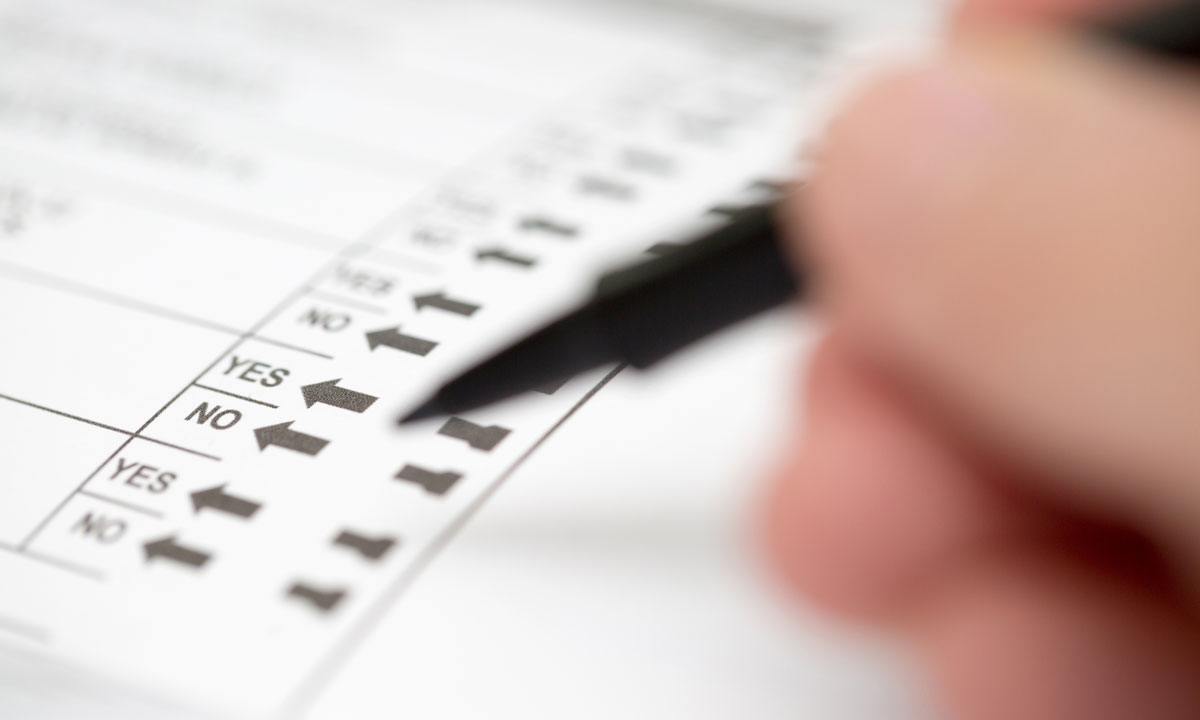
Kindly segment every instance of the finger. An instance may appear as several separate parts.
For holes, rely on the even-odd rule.
[[[1183,720],[1200,716],[1200,642],[1195,625],[1172,604],[1114,576],[1056,552],[1054,548],[1034,545],[981,563],[952,579],[915,624],[913,634],[929,659],[937,691],[954,716],[969,720],[1124,720],[1128,718]]]
[[[1018,522],[1026,507],[988,485],[937,438],[920,434],[920,422],[892,404],[891,395],[835,341],[824,343],[815,361],[809,393],[808,440],[781,481],[770,522],[775,557],[790,579],[813,599],[844,614],[906,626],[929,652],[940,693],[963,720],[1021,717],[1062,720],[1149,717],[1166,720],[1197,716],[1195,629],[1176,606],[1143,590],[1160,587],[1156,564],[1121,534],[1089,527],[1049,525],[1039,516]],[[1067,555],[1067,537],[1088,550]]]
[[[1200,205],[1193,196],[1200,180],[1200,97],[1193,82],[1164,70],[1151,71],[1092,49],[1037,36],[963,39],[942,64],[898,75],[865,95],[832,130],[825,159],[801,208],[826,301],[850,341],[900,372],[948,411],[957,426],[998,452],[1025,459],[1050,481],[1036,488],[1084,510],[1146,524],[1176,548],[1200,548],[1200,485],[1191,481],[1200,471],[1193,428],[1200,427],[1200,331],[1193,312],[1200,304]]]
[[[1100,19],[1116,21],[1135,12],[1152,6],[1164,4],[1170,0],[966,0],[959,9],[958,20],[965,23],[980,22],[993,22],[997,20],[1027,20],[1050,21],[1085,18]]]
[[[782,471],[769,510],[769,544],[777,566],[788,580],[810,599],[840,613],[862,619],[886,621],[917,601],[924,585],[986,547],[1022,533],[1034,520],[1024,506],[981,478],[930,431],[896,404],[885,389],[834,341],[826,342],[815,359],[809,383],[805,441]]]

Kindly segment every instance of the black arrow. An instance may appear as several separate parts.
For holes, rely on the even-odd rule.
[[[591,175],[587,175],[580,178],[578,188],[582,194],[599,196],[612,200],[626,202],[636,199],[636,191],[631,185],[609,178]]]
[[[557,221],[549,218],[538,216],[530,216],[522,219],[519,225],[520,229],[527,232],[540,232],[566,238],[575,238],[578,234],[578,228]]]
[[[203,509],[209,509],[229,514],[245,519],[249,519],[261,508],[261,504],[238,497],[224,492],[227,485],[221,485],[209,489],[192,493],[191,498],[195,513],[199,514]]]
[[[324,612],[328,612],[332,610],[343,600],[347,593],[345,590],[337,590],[325,591],[302,582],[296,582],[287,591],[287,596],[298,598],[307,602],[316,608]]]
[[[342,531],[333,541],[334,545],[347,547],[356,551],[365,558],[371,560],[379,560],[397,543],[396,539],[391,537],[372,538],[350,531]]]
[[[705,213],[709,215],[735,220],[745,214],[749,211],[753,210],[755,206],[748,204],[720,204],[709,208]]]
[[[437,346],[437,342],[402,334],[399,326],[366,333],[366,337],[369,347],[372,351],[382,345],[404,352],[421,356],[426,356]]]
[[[254,433],[261,452],[270,446],[276,446],[314,457],[319,453],[329,444],[328,440],[291,430],[290,428],[294,421],[290,421],[282,424],[255,429]]]
[[[431,307],[467,317],[471,316],[481,308],[477,305],[448,298],[443,291],[414,297],[414,302],[417,310],[421,310],[427,307]]]
[[[479,261],[495,260],[516,266],[527,268],[534,267],[537,263],[536,259],[524,256],[513,254],[502,248],[495,248],[481,249],[476,252],[476,259]]]
[[[437,495],[442,495],[448,492],[464,475],[454,472],[436,472],[415,465],[407,464],[394,477],[398,480],[415,483],[428,492]]]
[[[775,181],[764,179],[760,179],[754,181],[749,184],[748,189],[763,192],[777,196],[783,194],[788,188],[788,182]]]
[[[458,417],[450,417],[439,430],[438,434],[467,442],[472,448],[490,452],[512,431],[499,426],[481,426]]]
[[[674,174],[676,167],[676,162],[673,158],[654,151],[635,147],[629,147],[624,150],[623,155],[624,164],[630,169],[641,172],[645,172],[656,175],[667,176]]]
[[[176,543],[176,536],[172,535],[158,540],[145,543],[144,548],[145,559],[148,563],[160,557],[177,563],[195,568],[202,568],[211,558],[210,554],[183,546]]]
[[[358,413],[363,413],[377,401],[377,397],[339,387],[340,378],[329,381],[303,386],[301,390],[306,406],[310,408],[319,403]]]
[[[679,250],[683,245],[677,243],[665,242],[659,242],[647,249],[645,253],[657,257],[663,257]]]

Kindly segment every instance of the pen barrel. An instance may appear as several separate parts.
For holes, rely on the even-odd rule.
[[[607,364],[620,362],[622,358],[605,336],[599,319],[591,308],[584,308],[532,334],[505,350],[491,357],[473,371],[465,373],[441,388],[437,398],[445,412],[458,412],[490,404],[523,392],[527,392]]]
[[[1102,25],[1095,28],[1098,35],[1130,48],[1136,49],[1164,59],[1180,61],[1193,64],[1200,59],[1200,2],[1194,0],[1187,2],[1169,3],[1134,16],[1120,23]]]
[[[747,318],[787,302],[801,292],[802,284],[783,249],[773,206],[765,205],[743,210],[732,222],[700,241],[633,268],[610,274],[601,280],[597,293],[599,315],[609,341],[632,366],[645,368],[696,341]]]

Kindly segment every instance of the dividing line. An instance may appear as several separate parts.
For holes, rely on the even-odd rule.
[[[305,680],[285,703],[279,717],[301,716],[303,710],[313,702],[342,667],[349,656],[356,651],[375,626],[398,599],[513,474],[559,429],[589,401],[628,366],[622,363],[611,371],[517,459],[485,490],[441,531],[418,555],[405,571],[384,590],[324,657],[317,662]]]
[[[162,512],[142,507],[136,504],[110,497],[84,489],[81,489],[78,494],[98,500],[122,507],[157,519],[161,519],[165,516]]]
[[[324,301],[357,309],[376,314],[386,314],[388,309],[359,301],[355,299],[341,297],[336,295],[312,288],[308,288],[308,295]]]
[[[240,335],[242,331],[228,326],[133,298],[104,290],[6,262],[0,261],[0,273],[31,283],[37,284],[56,290],[123,307],[145,313],[227,334]]]
[[[397,269],[408,270],[430,275],[440,275],[444,272],[442,268],[431,262],[411,257],[389,249],[383,249],[376,246],[356,246],[361,249],[359,254],[348,259],[391,266]]]
[[[28,640],[44,644],[48,644],[50,640],[50,633],[46,628],[3,616],[0,616],[0,629]]]
[[[334,359],[334,356],[299,346],[294,345],[255,334],[248,334],[247,338],[284,348],[329,360]]]
[[[274,409],[278,409],[279,406],[268,402],[257,400],[253,398],[236,394],[225,390],[198,383],[193,383],[193,387],[199,388],[246,401]]]
[[[193,455],[219,462],[223,460],[221,457],[189,448],[154,438],[134,433],[130,433],[130,441],[137,439],[177,450]]]
[[[5,544],[0,544],[0,551],[4,551],[33,561],[52,566],[58,569],[68,571],[95,581],[102,581],[104,577],[103,573],[95,569],[24,549]]]
[[[133,434],[131,431],[126,430],[93,420],[62,411],[51,408],[35,403],[0,393],[0,399],[7,400],[11,402],[46,412],[128,436]]]
[[[0,260],[0,273],[32,284],[36,284],[57,291],[107,303],[113,305],[241,338],[245,334],[242,330],[140,300],[101,289]],[[331,355],[269,338],[250,334],[256,339],[262,342],[326,359],[334,359]]]
[[[132,438],[136,433],[120,428],[28,401],[0,393],[1,399],[94,426]],[[164,441],[144,436],[136,436],[146,441],[217,461],[221,461],[220,457]]]

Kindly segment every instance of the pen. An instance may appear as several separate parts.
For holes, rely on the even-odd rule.
[[[401,419],[401,424],[438,416],[458,414],[573,377],[590,369],[622,362],[637,368],[646,368],[674,352],[725,327],[803,295],[807,284],[785,255],[775,201],[728,212],[722,224],[682,247],[601,276],[593,296],[587,303],[495,355],[442,386],[431,399]],[[1193,63],[1200,59],[1200,0],[1163,7],[1120,24],[1094,28],[1096,36],[1164,58]]]

